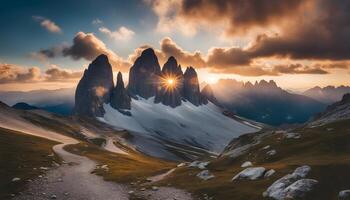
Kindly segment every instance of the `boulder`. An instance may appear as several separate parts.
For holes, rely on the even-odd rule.
[[[204,170],[200,172],[196,175],[196,176],[203,180],[208,180],[214,178],[215,176],[210,173],[209,170]]]
[[[126,109],[130,110],[131,108],[131,99],[126,90],[124,86],[124,84],[121,72],[118,72],[117,78],[117,82],[115,87],[112,91],[111,97],[111,101],[110,103],[112,107],[119,110],[120,109]]]
[[[338,196],[339,200],[350,200],[350,190],[343,190],[339,192]]]
[[[103,103],[110,103],[110,95],[112,90],[114,86],[113,79],[112,68],[110,64],[106,55],[101,54],[92,62],[84,72],[84,74],[77,86],[75,96],[75,102],[74,113],[78,115],[89,117],[102,117],[105,112],[103,108]]]
[[[156,95],[157,87],[158,87],[159,77],[161,73],[160,67],[157,56],[152,48],[149,48],[144,50],[141,54],[136,60],[134,64],[130,69],[129,76],[129,83],[127,88],[128,92],[132,95],[135,99],[137,95],[143,98],[148,98]]]
[[[312,184],[312,186],[315,184],[314,181],[305,181],[297,182],[300,180],[311,180],[309,179],[303,179],[309,172],[311,169],[309,166],[305,165],[300,167],[296,168],[292,174],[288,174],[277,180],[263,193],[263,196],[272,198],[277,200],[281,200],[286,199],[287,195],[294,195],[294,193],[298,193],[296,187],[301,185],[305,183],[306,184],[311,187]]]
[[[239,179],[256,180],[264,176],[264,174],[266,171],[267,170],[263,167],[250,167],[245,169],[232,178],[232,181]]]

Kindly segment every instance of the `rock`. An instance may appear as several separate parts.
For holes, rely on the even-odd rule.
[[[130,190],[132,191],[128,191],[128,194],[134,194],[134,191]]]
[[[186,165],[185,163],[181,163],[176,166],[178,167],[182,167]]]
[[[16,182],[21,180],[21,178],[16,177],[12,179],[12,182]]]
[[[275,170],[273,169],[268,170],[265,174],[264,177],[265,178],[267,178],[271,176],[275,173]]]
[[[67,192],[65,192],[64,195],[67,196],[70,194]]]
[[[57,199],[57,196],[53,194],[52,196],[51,194],[51,199]]]
[[[140,191],[145,191],[147,189],[145,188],[141,188]]]
[[[301,137],[299,133],[289,132],[290,133],[286,133],[284,134],[285,138],[290,139],[299,139]]]
[[[270,145],[268,145],[264,147],[261,149],[266,150],[270,148]]]
[[[130,94],[134,97],[138,95],[143,98],[148,98],[156,95],[158,85],[159,77],[161,74],[160,65],[159,67],[158,59],[155,54],[154,50],[151,48],[149,48],[144,50],[141,54],[136,60],[134,64],[130,69],[129,76],[129,83],[127,89]]]
[[[196,167],[200,169],[205,169],[206,167],[209,163],[210,162],[202,162],[198,161],[194,161],[188,165],[190,166],[188,167]]]
[[[343,190],[339,192],[338,196],[339,200],[350,200],[350,190]]]
[[[183,94],[184,98],[193,104],[197,106],[203,104],[203,99],[199,89],[199,84],[197,74],[194,68],[192,67],[187,67],[187,68],[184,74],[184,79]]]
[[[292,174],[288,174],[277,180],[263,193],[264,198],[265,197],[270,197],[274,199],[281,200],[285,199],[287,194],[287,188],[294,183],[303,178],[308,174],[311,169],[312,168],[306,165],[305,165],[300,167],[296,168]],[[291,187],[290,189],[289,187],[288,191],[292,191]],[[297,186],[300,184],[298,182]]]
[[[250,167],[245,169],[232,178],[232,182],[233,181],[237,179],[240,179],[255,180],[259,178],[263,177],[264,174],[266,170],[264,167]]]
[[[105,112],[103,107],[103,103],[110,103],[110,94],[112,90],[114,85],[113,80],[112,68],[110,64],[106,55],[101,54],[92,62],[84,72],[84,74],[77,86],[75,96],[75,103],[74,112],[75,114],[87,117],[102,117]]]
[[[111,100],[110,104],[113,108],[118,109],[125,109],[130,110],[131,108],[131,99],[124,86],[124,84],[121,72],[118,72],[117,78],[117,82],[115,87],[112,91],[111,96]]]
[[[49,170],[49,168],[47,167],[40,167],[41,170]]]
[[[213,103],[214,104],[220,107],[221,107],[220,103],[218,101],[215,96],[211,86],[208,84],[202,89],[201,93],[204,98],[205,99],[206,99]],[[204,104],[205,102],[205,101],[204,99]]]
[[[249,161],[244,162],[241,166],[243,168],[250,167],[254,165]]]
[[[210,174],[209,170],[204,170],[200,172],[196,175],[196,176],[200,178],[200,179],[207,180],[211,179],[215,177],[214,175]]]
[[[284,190],[285,196],[285,198],[290,199],[299,199],[305,196],[306,193],[312,190],[314,186],[319,182],[313,179],[300,179],[289,186]]]
[[[181,67],[177,62],[175,58],[171,56],[168,60],[163,66],[160,80],[159,85],[155,99],[155,103],[160,103],[160,102],[166,105],[173,107],[173,108],[178,106],[181,105],[181,102],[183,94],[183,83],[184,79],[183,74]],[[167,83],[170,80],[172,80],[172,84]]]
[[[274,150],[271,150],[265,153],[270,156],[276,155],[277,151],[273,149]]]
[[[157,191],[159,188],[156,186],[152,186],[152,190],[155,191]]]

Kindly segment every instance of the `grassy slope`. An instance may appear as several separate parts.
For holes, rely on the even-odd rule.
[[[123,183],[140,182],[145,181],[147,177],[161,173],[162,173],[176,166],[176,164],[172,162],[165,161],[158,159],[146,156],[130,150],[128,151],[129,155],[118,154],[109,152],[102,149],[95,145],[87,143],[81,143],[79,144],[66,146],[65,148],[66,150],[76,154],[85,156],[95,161],[101,165],[108,165],[109,170],[108,171],[101,169],[96,169],[95,173],[104,177],[105,180],[110,181],[114,181],[119,183]]]
[[[195,176],[201,170],[184,167],[175,171],[175,173],[158,184],[163,185],[171,184],[178,187],[183,188],[195,194],[199,197],[203,197],[203,194],[207,194],[215,199],[224,200],[238,199],[242,200],[246,200],[262,199],[262,194],[274,181],[288,173],[290,173],[298,166],[308,164],[313,168],[307,177],[317,179],[319,183],[313,192],[309,193],[306,199],[337,199],[337,195],[340,190],[350,189],[350,129],[349,120],[334,123],[321,127],[311,129],[309,128],[301,128],[294,131],[302,134],[302,139],[284,139],[281,134],[273,134],[263,138],[262,142],[254,147],[247,153],[235,159],[224,157],[212,161],[208,168],[217,177],[207,181],[203,181]],[[248,160],[253,162],[254,166],[263,166],[269,169],[273,168],[278,172],[270,178],[253,181],[242,180],[232,182],[230,181],[233,176],[242,170],[240,166],[243,162]],[[277,150],[277,155],[270,157],[266,155],[266,150],[261,149],[267,145],[271,145],[271,149]]]
[[[52,148],[53,144],[54,145],[58,143],[52,141],[37,137],[24,134],[6,129],[0,128],[0,195],[0,199],[8,199],[10,196],[10,194],[15,194],[22,190],[25,186],[26,181],[35,177],[42,173],[39,169],[41,167],[50,167],[53,161],[58,159],[55,157],[49,157],[48,155],[53,153]],[[10,181],[15,177],[21,178],[21,181],[15,182]],[[37,167],[37,170],[32,169]]]

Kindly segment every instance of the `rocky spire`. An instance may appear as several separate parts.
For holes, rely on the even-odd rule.
[[[163,103],[164,105],[168,105],[172,107],[175,107],[181,105],[182,94],[183,88],[183,73],[181,69],[181,66],[177,64],[177,62],[175,58],[171,56],[164,65],[162,69],[161,80],[160,78],[159,87],[156,97],[155,98],[155,103]],[[167,83],[168,79],[172,79],[175,83],[172,85],[168,85]]]
[[[160,68],[157,57],[153,49],[149,48],[142,52],[141,56],[137,58],[134,64],[131,68],[129,74],[129,82],[127,90],[133,96],[139,95],[141,97],[148,98],[156,95],[158,79],[161,73]]]
[[[121,72],[118,72],[117,78],[117,82],[115,87],[112,91],[111,98],[111,106],[116,109],[131,109],[130,102],[131,104],[131,99],[126,90],[124,86],[124,84]]]
[[[199,84],[197,74],[194,68],[192,67],[187,67],[187,68],[184,74],[184,78],[183,93],[184,98],[193,104],[197,106],[203,104],[202,99],[199,87]]]
[[[75,96],[75,104],[74,113],[80,115],[91,117],[101,117],[105,112],[103,108],[103,103],[110,103],[110,94],[114,84],[113,81],[112,67],[111,66],[106,55],[102,54],[92,62],[84,72],[84,74],[77,86]]]

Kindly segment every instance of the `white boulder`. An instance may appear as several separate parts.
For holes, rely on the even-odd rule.
[[[291,185],[284,189],[285,194],[285,198],[290,199],[298,199],[304,197],[306,193],[312,190],[314,186],[319,182],[313,179],[301,179],[295,182]]]
[[[12,179],[12,182],[16,182],[22,180],[20,178],[16,177]]]
[[[312,167],[305,165],[300,167],[296,168],[292,174],[288,174],[277,180],[263,193],[263,196],[268,197],[270,197],[277,200],[282,200],[286,198],[288,194],[291,196],[293,192],[295,187],[304,184],[308,184],[313,186],[314,181],[303,181],[299,182],[297,181],[303,178],[308,174]],[[304,179],[307,180],[312,180],[310,179]]]
[[[249,167],[253,166],[252,162],[248,161],[244,162],[241,166],[243,168]]]
[[[266,146],[261,149],[266,150],[268,149],[272,146],[269,145]]]
[[[233,181],[237,179],[240,179],[255,180],[262,177],[264,174],[266,170],[264,167],[250,167],[245,169],[232,178],[232,182]]]
[[[270,156],[276,155],[277,151],[273,149],[274,150],[271,150],[265,153]]]
[[[350,190],[343,190],[339,192],[338,196],[339,200],[350,200]]]
[[[289,132],[284,134],[285,138],[290,139],[299,139],[301,137],[299,133]]]
[[[197,177],[201,178],[199,179],[208,180],[214,178],[215,176],[210,173],[209,170],[204,170],[202,171],[197,174]]]
[[[196,167],[200,169],[205,169],[206,167],[209,163],[210,162],[202,162],[198,161],[194,161],[188,165],[190,166],[188,167]]]
[[[265,174],[264,177],[265,178],[267,178],[273,175],[276,171],[273,169],[268,170]]]

